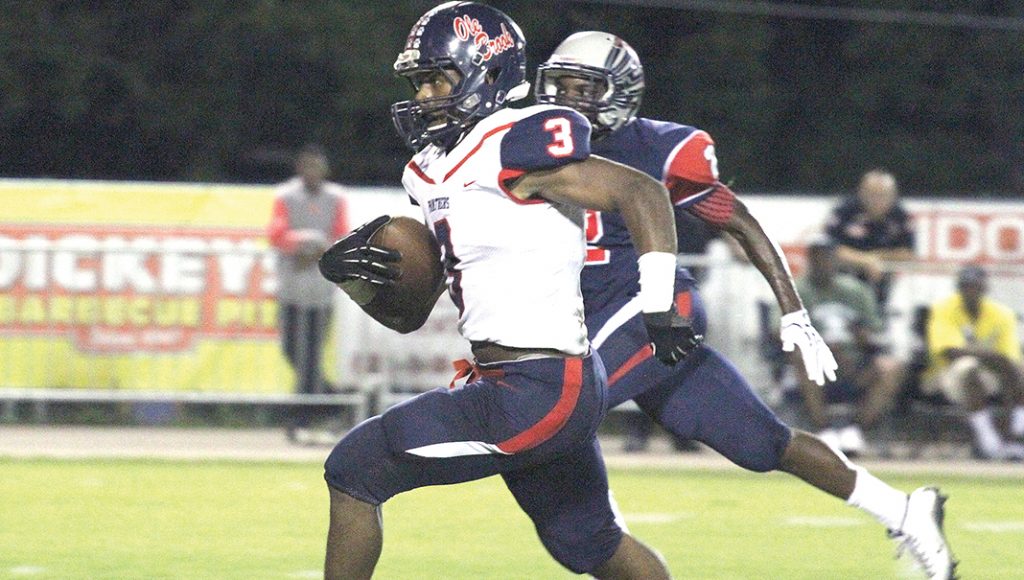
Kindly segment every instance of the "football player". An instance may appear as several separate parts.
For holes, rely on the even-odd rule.
[[[703,344],[681,364],[670,368],[653,361],[643,332],[633,234],[617,213],[601,211],[588,213],[588,257],[581,279],[589,337],[605,363],[609,377],[609,408],[632,400],[657,423],[679,438],[701,441],[744,468],[760,472],[782,470],[873,515],[910,551],[932,578],[951,578],[956,564],[945,541],[942,526],[944,497],[933,487],[919,488],[908,496],[879,480],[813,435],[784,425],[763,403],[737,369],[713,349]],[[539,103],[571,106],[591,120],[592,153],[640,170],[666,184],[678,215],[685,211],[732,235],[769,283],[782,310],[781,339],[785,351],[799,346],[809,379],[821,385],[835,377],[836,362],[809,321],[781,251],[734,193],[719,180],[713,140],[707,132],[690,126],[636,117],[644,88],[643,67],[635,51],[620,38],[602,31],[579,32],[565,39],[539,68],[534,91]],[[676,272],[675,301],[679,314],[691,318],[697,333],[705,332],[705,309],[693,278],[682,267]]]
[[[545,104],[514,110],[504,105],[530,95],[525,70],[525,41],[517,25],[502,12],[474,2],[448,2],[426,13],[415,23],[394,65],[397,74],[411,82],[414,98],[392,105],[392,117],[399,134],[416,153],[405,169],[402,183],[442,248],[449,295],[459,309],[459,331],[471,344],[475,362],[465,364],[466,385],[427,392],[360,424],[338,443],[324,465],[331,501],[325,572],[326,578],[363,578],[371,576],[383,545],[379,505],[397,493],[428,485],[453,484],[499,474],[533,523],[544,545],[558,562],[572,571],[602,578],[668,578],[668,571],[659,556],[617,526],[608,494],[607,477],[595,434],[605,410],[606,375],[587,338],[579,280],[585,254],[584,207],[616,213],[635,241],[642,323],[661,364],[676,364],[699,344],[700,338],[675,310],[674,291],[676,241],[672,209],[665,186],[642,172],[590,155],[590,122],[572,109]],[[398,274],[395,253],[368,243],[373,233],[390,218],[382,215],[337,242],[320,259],[322,274],[352,294],[379,323],[406,332],[416,327],[375,297],[374,288],[392,283]]]

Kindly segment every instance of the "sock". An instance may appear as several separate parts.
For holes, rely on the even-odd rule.
[[[976,441],[981,451],[986,454],[991,455],[998,453],[1002,445],[1002,440],[995,426],[992,414],[990,408],[985,408],[978,411],[972,412],[969,416],[969,421],[974,432]]]
[[[846,504],[862,510],[871,515],[888,529],[897,530],[901,528],[907,510],[908,495],[893,488],[870,473],[860,466],[855,466],[856,476],[854,488]]]
[[[1011,413],[1010,432],[1016,437],[1024,437],[1024,405],[1018,405],[1013,408]]]

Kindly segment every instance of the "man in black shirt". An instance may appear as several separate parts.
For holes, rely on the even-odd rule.
[[[914,233],[911,218],[898,199],[899,192],[895,178],[890,172],[875,168],[863,175],[855,196],[850,196],[834,208],[826,226],[827,235],[837,244],[836,256],[843,266],[871,285],[875,291],[879,307],[883,312],[887,302],[891,281],[891,272],[886,271],[886,262],[910,260],[914,258]]]

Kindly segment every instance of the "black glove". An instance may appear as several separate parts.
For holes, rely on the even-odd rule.
[[[695,333],[690,319],[678,316],[674,306],[669,311],[653,313],[643,313],[644,321],[655,357],[664,364],[673,366],[698,348],[701,344],[704,338],[702,334]]]
[[[323,277],[336,284],[354,280],[363,280],[372,284],[391,287],[399,274],[399,269],[388,264],[400,261],[401,256],[399,252],[375,246],[369,244],[369,238],[392,218],[387,215],[383,215],[358,227],[342,238],[336,241],[319,259],[318,266]]]

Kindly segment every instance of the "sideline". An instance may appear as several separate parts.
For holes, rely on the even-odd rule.
[[[324,462],[332,445],[296,445],[288,442],[282,429],[258,429],[119,427],[8,425],[0,427],[0,458],[97,459],[153,459],[202,461],[215,460],[307,462]],[[667,440],[654,439],[646,453],[621,453],[622,439],[614,437],[601,437],[607,464],[610,468],[633,469],[661,469],[726,470],[739,469],[717,454],[707,449],[696,453],[673,453]],[[872,471],[906,475],[929,474],[974,477],[1015,478],[1024,480],[1024,463],[984,462],[962,457],[949,458],[899,459],[864,459],[857,462]]]

